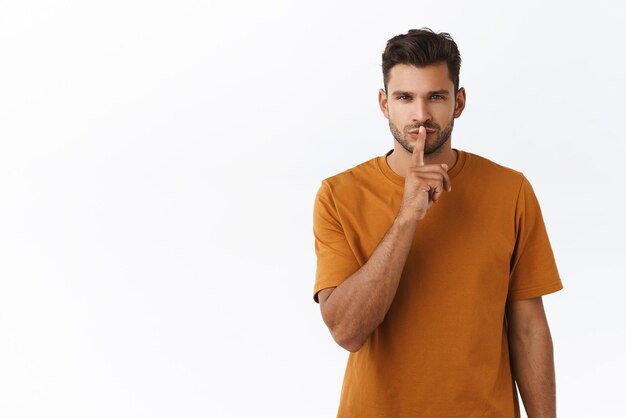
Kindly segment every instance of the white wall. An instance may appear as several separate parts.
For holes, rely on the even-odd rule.
[[[424,26],[453,35],[462,53],[461,85],[467,89],[467,109],[454,126],[453,145],[524,172],[538,195],[565,289],[543,298],[555,345],[559,415],[567,417],[613,417],[622,412],[621,377],[625,374],[624,279],[624,136],[621,125],[624,106],[624,4],[616,1],[573,2],[340,2],[95,1],[0,1],[0,417],[335,417],[347,353],[332,341],[312,297],[315,267],[312,228],[312,203],[321,179],[388,151],[394,144],[386,121],[377,107],[377,91],[382,85],[380,56],[389,37]]]

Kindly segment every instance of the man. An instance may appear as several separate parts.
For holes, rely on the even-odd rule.
[[[462,114],[466,101],[465,88],[459,88],[460,54],[451,36],[425,28],[389,39],[382,57],[384,88],[379,91],[379,103],[395,140],[393,150],[322,181],[314,204],[314,230],[317,261],[314,300],[320,304],[322,317],[336,343],[350,352],[342,389],[338,417],[449,417],[511,418],[520,416],[516,382],[529,418],[556,417],[555,383],[552,340],[540,296],[563,289],[536,196],[524,174],[469,152],[450,147],[454,120]]]

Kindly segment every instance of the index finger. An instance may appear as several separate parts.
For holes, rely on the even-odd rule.
[[[412,155],[412,161],[414,165],[420,166],[424,166],[424,149],[426,134],[426,130],[423,126],[419,127],[417,138],[414,147]]]

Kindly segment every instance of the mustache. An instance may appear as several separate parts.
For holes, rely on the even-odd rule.
[[[414,130],[418,130],[420,126],[424,126],[425,128],[433,130],[438,128],[439,127],[430,124],[426,124],[424,125],[420,125],[408,127],[404,130],[407,132]]]

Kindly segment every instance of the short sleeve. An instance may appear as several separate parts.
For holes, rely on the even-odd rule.
[[[563,288],[545,226],[538,200],[529,181],[523,177],[518,197],[515,213],[515,220],[516,240],[511,259],[510,278],[509,284],[508,299],[515,300],[532,298],[555,292]]]
[[[315,241],[315,251],[317,258],[316,273],[314,289],[314,301],[319,303],[317,292],[325,288],[337,286],[357,270],[360,266],[348,241],[340,220],[331,188],[328,183],[323,181],[318,191],[315,200],[313,214],[313,229]]]

